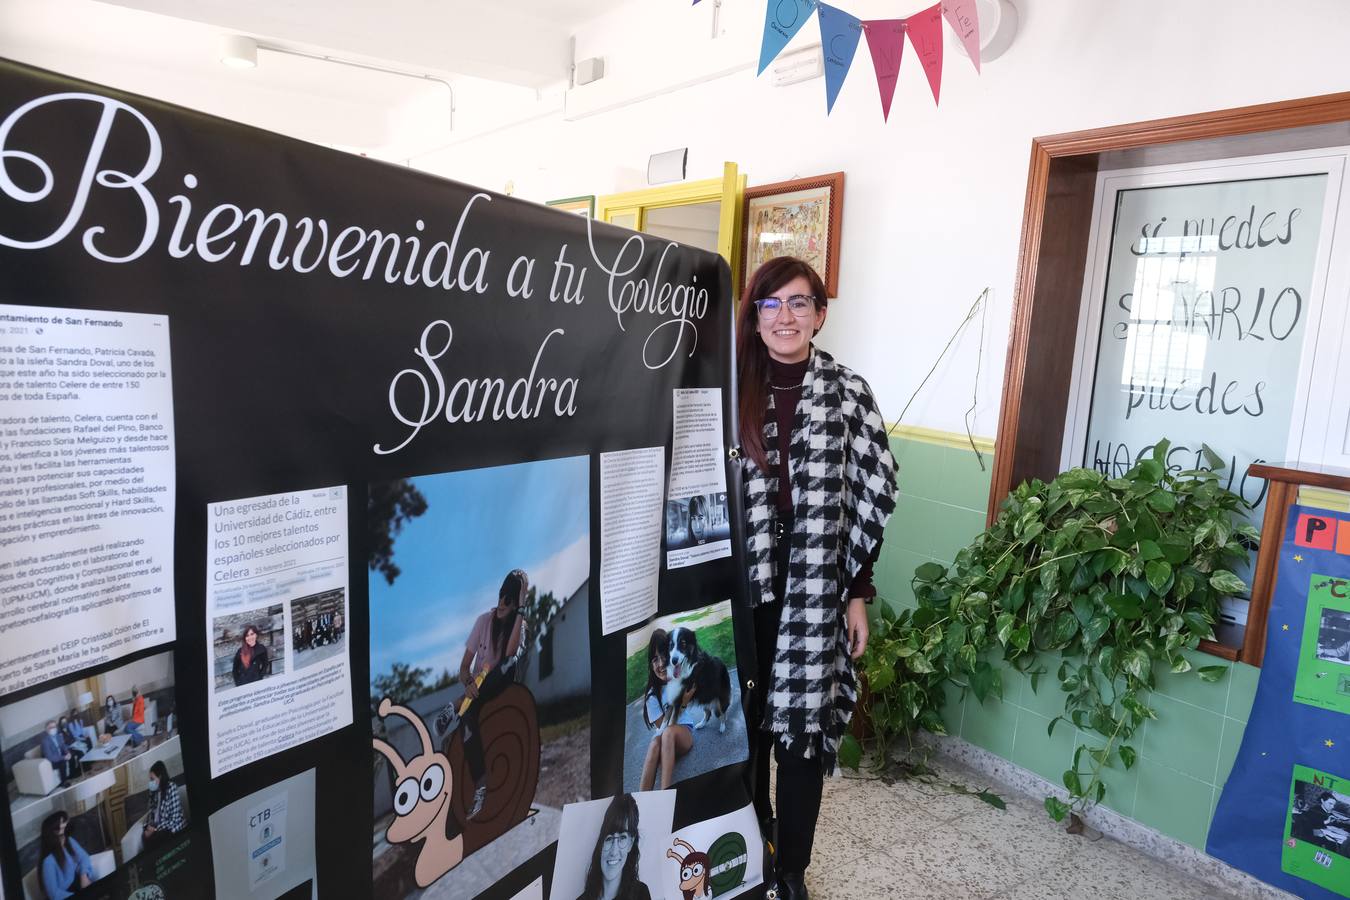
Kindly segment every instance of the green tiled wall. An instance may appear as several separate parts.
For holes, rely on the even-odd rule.
[[[1111,770],[1105,775],[1108,791],[1105,805],[1156,830],[1202,849],[1219,794],[1233,764],[1255,693],[1258,669],[1237,664],[1216,684],[1202,683],[1194,674],[1162,676],[1149,702],[1159,714],[1132,739],[1140,757],[1132,771]],[[900,500],[876,568],[876,582],[881,596],[897,606],[915,603],[910,583],[915,567],[931,559],[945,564],[983,528],[992,467],[992,456],[985,454],[983,472],[972,449],[954,449],[915,439],[894,438],[891,448],[899,463]],[[1004,671],[1005,697],[980,704],[971,696],[961,699],[954,687],[943,715],[950,732],[1059,784],[1063,772],[1071,765],[1074,746],[1090,738],[1061,721],[1051,737],[1046,733],[1049,721],[1063,710],[1063,697],[1053,677],[1058,659],[1047,661],[1048,674],[1033,692],[1028,679],[1011,669]],[[1192,660],[1199,665],[1215,665],[1215,658],[1196,653]]]

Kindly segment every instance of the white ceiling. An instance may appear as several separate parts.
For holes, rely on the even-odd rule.
[[[229,69],[217,61],[220,36],[241,33],[275,46],[444,77],[455,85],[457,97],[470,93],[482,104],[502,105],[535,98],[537,89],[566,81],[570,60],[570,38],[580,25],[622,4],[621,0],[306,0],[0,0],[0,56],[157,98],[309,140],[392,157],[415,153],[450,139],[449,91],[434,83],[261,50],[256,70]]]

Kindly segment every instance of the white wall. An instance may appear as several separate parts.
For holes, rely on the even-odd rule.
[[[888,419],[895,419],[982,288],[993,288],[975,433],[992,436],[996,427],[1031,138],[1047,134],[1350,89],[1342,57],[1350,38],[1350,10],[1344,0],[1296,0],[1278,5],[1250,0],[1134,0],[1130,3],[1071,0],[1013,0],[1021,12],[1021,32],[1006,55],[986,65],[982,76],[948,43],[941,106],[936,109],[911,47],[907,49],[889,125],[883,123],[865,43],[831,117],[826,118],[823,79],[781,89],[754,77],[765,0],[723,0],[724,36],[711,39],[712,2],[690,7],[687,0],[634,0],[577,33],[577,57],[605,56],[606,79],[569,92],[565,112],[550,98],[520,106],[516,114],[533,121],[492,131],[411,160],[414,166],[496,190],[513,180],[516,195],[539,200],[641,187],[648,155],[688,145],[690,179],[719,176],[723,159],[738,162],[753,184],[840,170],[847,172],[840,295],[819,343],[871,380]],[[910,410],[904,422],[960,432],[974,384],[978,321]],[[928,0],[840,0],[843,8],[859,16],[906,15],[928,5]],[[812,20],[788,50],[820,40]],[[474,96],[467,90],[459,100],[466,122],[473,117]],[[734,73],[682,89],[684,82],[731,69]],[[615,104],[670,88],[677,89],[616,109]]]
[[[124,703],[130,700],[132,686],[137,687],[144,694],[173,684],[173,656],[171,651],[142,659],[112,670],[100,676],[102,695],[96,697],[96,704],[104,703],[103,696],[111,694]],[[167,709],[160,712],[167,713]]]
[[[47,721],[56,721],[64,714],[68,714],[72,707],[67,701],[67,690],[62,686],[19,701],[0,709],[0,736],[7,747],[43,730]]]

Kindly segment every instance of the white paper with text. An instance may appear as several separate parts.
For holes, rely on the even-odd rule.
[[[651,617],[657,612],[661,530],[661,502],[664,477],[664,448],[657,447],[605,453],[600,456],[601,536],[600,591],[603,633],[608,634]]]
[[[174,640],[173,537],[175,501],[175,457],[168,318],[159,315],[0,305],[0,598],[0,695]]]
[[[352,724],[348,623],[347,488],[338,486],[209,504],[206,599],[207,678],[211,689],[208,717],[212,778]]]

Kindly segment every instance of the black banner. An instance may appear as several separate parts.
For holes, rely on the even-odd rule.
[[[566,828],[615,818],[610,797],[635,794],[634,837],[651,897],[680,896],[680,858],[719,847],[718,896],[731,896],[758,881],[730,825],[747,820],[739,672],[752,660],[743,603],[739,489],[724,449],[734,444],[730,270],[717,256],[537,205],[3,61],[0,65],[0,426],[0,508],[7,471],[20,504],[0,519],[0,552],[32,590],[0,580],[4,608],[39,610],[0,628],[0,659],[15,671],[0,711],[0,744],[10,791],[2,845],[6,896],[33,896],[48,859],[40,824],[60,812],[90,861],[91,896],[274,896],[540,896],[619,860],[622,840]],[[93,574],[119,565],[128,517],[169,495],[136,487],[172,454],[172,641],[143,638],[112,585],[99,606]],[[681,627],[702,642],[700,699],[653,706],[693,736],[677,760],[672,795],[631,783],[665,725],[647,725],[649,650],[667,661]],[[171,387],[171,410],[107,414],[151,396],[123,376],[152,372]],[[115,343],[161,326],[167,324],[169,359]],[[550,790],[550,778],[587,753],[581,796]],[[92,378],[66,334],[121,332],[92,350]],[[157,783],[160,770],[177,786],[187,826],[178,831]],[[90,469],[94,428],[127,463]],[[545,679],[587,668],[585,692],[545,689]],[[558,860],[558,833],[584,844],[588,865]],[[67,512],[59,511],[53,478],[68,441]],[[717,428],[717,473],[691,442]],[[657,581],[656,608],[642,609],[644,564]],[[83,658],[33,633],[85,640]],[[312,533],[346,541],[311,558]],[[563,537],[586,542],[579,584],[575,559]],[[137,440],[170,441],[158,460]],[[43,719],[62,723],[50,741]]]

